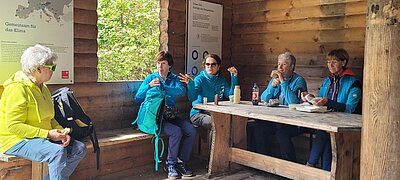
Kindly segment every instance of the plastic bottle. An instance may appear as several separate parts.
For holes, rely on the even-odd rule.
[[[234,92],[234,104],[239,104],[240,102],[240,92],[241,94],[240,90],[240,86],[239,85],[235,85]]]
[[[252,89],[252,104],[254,105],[258,105],[259,101],[259,88],[255,82]]]

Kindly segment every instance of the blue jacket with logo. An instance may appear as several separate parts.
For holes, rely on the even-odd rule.
[[[151,88],[149,84],[153,79],[158,78],[159,78],[160,82],[165,89],[166,97],[166,106],[175,106],[175,100],[176,96],[180,96],[185,94],[186,90],[183,84],[180,80],[178,76],[172,73],[168,73],[166,80],[164,80],[159,76],[158,71],[157,71],[152,74],[148,75],[143,81],[136,94],[134,100],[139,102],[144,100],[146,96],[146,92]]]
[[[328,101],[326,105],[327,105],[328,109],[332,109],[334,111],[353,113],[357,110],[357,107],[362,98],[361,84],[355,76],[354,78],[354,73],[350,69],[346,69],[340,76],[336,76],[332,75],[324,79],[322,85],[318,94],[319,97],[328,97]]]
[[[238,84],[238,79],[236,75],[231,75],[231,87],[227,82],[223,76],[219,73],[216,75],[210,75],[204,70],[199,73],[199,75],[195,77],[194,81],[189,81],[188,86],[187,84],[188,90],[188,97],[192,104],[192,105],[199,104],[203,102],[203,97],[207,97],[208,102],[214,102],[214,96],[218,93],[218,100],[229,99],[229,95],[232,95],[234,91],[234,86]],[[202,111],[192,108],[190,112],[190,117]]]
[[[267,87],[264,91],[261,96],[261,100],[262,100],[267,103],[268,103],[270,99],[279,99],[279,104],[282,105],[295,104],[299,104],[301,100],[300,98],[300,94],[301,92],[305,92],[307,91],[307,87],[306,82],[303,77],[294,72],[293,72],[291,76],[285,78],[284,82],[280,83],[275,87],[272,87],[272,83],[275,78],[272,78],[269,83]]]

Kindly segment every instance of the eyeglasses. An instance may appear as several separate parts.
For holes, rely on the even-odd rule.
[[[339,61],[335,59],[333,60],[327,60],[326,63],[329,64],[337,64],[338,62]]]
[[[52,71],[54,72],[56,70],[56,66],[58,65],[54,64],[52,65],[43,65],[43,66],[48,68]]]
[[[218,64],[216,63],[205,63],[206,66],[208,66],[214,67]]]

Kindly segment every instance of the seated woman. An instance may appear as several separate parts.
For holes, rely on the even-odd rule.
[[[338,112],[355,113],[360,113],[361,89],[361,83],[354,75],[353,71],[346,67],[349,61],[349,56],[346,50],[342,49],[333,49],[327,56],[327,65],[331,75],[324,80],[320,89],[318,96],[323,98],[313,103],[314,105],[325,106],[330,110]],[[321,156],[322,169],[329,171],[331,170],[332,153],[330,137],[329,133],[322,131],[316,131],[316,138],[313,142],[309,159],[307,163],[308,166],[315,166]],[[306,101],[305,97],[308,93],[302,92],[302,99]]]
[[[303,77],[295,72],[296,59],[290,52],[286,52],[279,55],[277,59],[277,70],[272,70],[271,75],[272,79],[269,82],[265,90],[261,96],[261,100],[267,103],[272,99],[278,99],[280,105],[298,104],[301,102],[300,93],[307,90],[306,82]],[[249,121],[247,129],[248,137],[252,137],[249,141],[249,150],[268,155],[271,155],[271,151],[269,147],[272,143],[268,141],[269,136],[275,135],[280,148],[281,158],[287,160],[295,162],[296,158],[295,149],[291,138],[304,132],[307,129],[289,125],[287,125],[260,120],[256,120],[253,122]]]
[[[177,116],[172,119],[164,119],[161,132],[169,137],[168,152],[165,170],[168,172],[168,177],[171,179],[179,178],[181,176],[191,176],[193,175],[192,171],[188,170],[185,163],[189,161],[192,149],[196,136],[196,129],[190,122],[190,121]],[[142,83],[135,97],[135,101],[143,101],[146,97],[146,92],[150,89],[157,86],[161,86],[165,87],[166,99],[165,105],[169,108],[175,108],[175,99],[177,96],[181,96],[185,94],[186,90],[177,75],[170,72],[170,70],[174,64],[172,56],[169,52],[161,51],[156,55],[157,71],[156,72],[147,76]],[[179,159],[183,162],[178,162],[178,152],[179,154]]]
[[[199,104],[203,103],[204,98],[207,98],[207,102],[214,102],[215,95],[217,95],[219,101],[229,99],[229,95],[233,95],[234,90],[234,86],[238,84],[238,80],[237,76],[238,72],[234,67],[229,68],[231,76],[231,84],[230,86],[220,72],[220,68],[222,62],[219,56],[215,54],[208,54],[203,61],[203,65],[205,70],[201,71],[198,76],[193,79],[190,75],[186,74],[180,74],[181,81],[186,83],[188,88],[188,97],[192,104],[192,105]],[[190,112],[190,118],[193,123],[197,126],[201,126],[211,130],[212,126],[212,119],[209,113],[192,108]]]
[[[54,110],[50,91],[44,83],[50,80],[56,67],[55,62],[57,58],[56,54],[48,48],[41,45],[36,45],[25,50],[21,58],[22,70],[17,72],[4,82],[4,90],[0,102],[0,150],[6,154],[20,157],[39,162],[48,162],[49,174],[46,178],[67,180],[86,153],[86,145],[76,140],[71,140],[70,136],[62,131],[62,127],[57,122],[54,118]]]

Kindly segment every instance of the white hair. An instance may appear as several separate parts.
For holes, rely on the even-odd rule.
[[[22,71],[28,74],[30,74],[34,72],[35,71],[37,67],[45,65],[50,61],[54,61],[53,62],[57,60],[57,56],[51,49],[39,44],[35,44],[37,45],[30,47],[25,50],[21,57]]]
[[[293,54],[289,52],[287,52],[280,54],[278,57],[278,61],[280,60],[284,60],[288,61],[289,65],[294,65],[294,67],[296,63],[296,59]],[[293,69],[294,71],[294,68]]]

